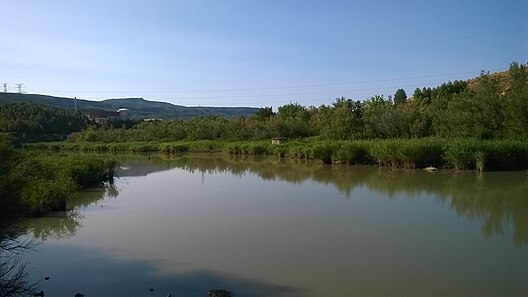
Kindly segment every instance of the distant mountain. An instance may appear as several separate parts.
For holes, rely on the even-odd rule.
[[[77,99],[77,106],[78,110],[87,112],[91,110],[99,109],[115,111],[120,108],[125,108],[130,109],[130,118],[184,119],[197,116],[218,116],[227,118],[240,117],[246,117],[255,113],[259,108],[245,107],[189,107],[163,102],[146,100],[142,98],[124,98],[122,99],[108,99],[101,101],[93,101],[81,99]],[[56,97],[47,95],[31,94],[5,93],[0,93],[0,104],[7,103],[26,102],[37,103],[62,108],[75,109],[75,103],[73,98]]]

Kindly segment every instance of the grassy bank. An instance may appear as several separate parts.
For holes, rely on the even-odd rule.
[[[327,164],[333,163],[354,164],[376,164],[380,166],[388,166],[406,168],[421,168],[432,166],[442,168],[473,169],[481,171],[528,169],[528,142],[505,140],[486,141],[481,140],[424,138],[418,139],[361,140],[355,141],[294,141],[282,146],[270,146],[269,151],[280,156],[298,158],[318,159]]]
[[[330,141],[309,138],[292,140],[280,145],[272,145],[269,140],[232,142],[224,141],[188,141],[166,142],[133,142],[111,143],[85,142],[63,142],[28,144],[23,147],[30,149],[69,150],[87,152],[118,152],[122,151],[137,152],[159,152],[174,153],[197,152],[222,152],[228,154],[253,155],[274,155],[281,157],[299,159],[315,159],[327,164],[337,163],[350,165],[355,164],[376,164],[380,166],[387,166],[407,168],[423,168],[429,166],[444,168],[465,169],[483,171],[528,169],[528,141],[504,140],[447,139],[441,138],[366,140]]]
[[[37,216],[49,211],[64,210],[67,199],[75,192],[90,184],[112,179],[115,161],[100,156],[81,154],[61,153],[52,155],[47,153],[33,151],[29,152],[14,151],[9,153],[9,157],[3,160],[0,185],[0,203],[2,215],[15,217],[25,215]]]
[[[89,153],[103,153],[130,152],[167,152],[171,153],[176,152],[220,152],[227,142],[204,140],[206,141],[190,141],[168,142],[148,141],[150,142],[116,142],[112,143],[104,142],[70,142],[66,141],[58,142],[51,142],[31,143],[23,144],[23,148],[31,150],[74,151]]]

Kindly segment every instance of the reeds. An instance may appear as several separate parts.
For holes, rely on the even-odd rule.
[[[23,153],[20,157],[20,163],[10,172],[9,177],[13,180],[17,181],[16,195],[25,206],[27,211],[31,214],[38,215],[50,210],[65,210],[65,203],[67,198],[74,192],[90,184],[113,179],[113,171],[116,163],[114,159],[103,156],[99,156],[82,154],[58,154],[50,155],[30,152],[32,153]]]
[[[238,141],[234,142],[210,140],[197,141],[153,142],[96,143],[88,142],[63,142],[30,144],[23,147],[35,149],[63,150],[73,150],[87,152],[111,152],[130,151],[135,152],[158,151],[169,153],[202,152],[221,152],[234,155],[272,155],[294,159],[311,159],[318,160],[326,164],[336,163],[343,164],[376,164],[380,166],[387,166],[407,168],[424,168],[430,166],[441,168],[451,168],[459,170],[476,170],[480,171],[528,169],[528,142],[519,140],[492,140],[430,138],[410,139],[387,139],[332,141],[315,138],[301,139],[291,140],[284,144],[272,144],[268,140]]]

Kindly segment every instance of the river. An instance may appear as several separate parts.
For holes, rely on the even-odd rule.
[[[528,296],[528,172],[485,172],[442,170],[436,173],[368,166],[331,166],[302,161],[280,160],[270,157],[232,157],[216,155],[189,155],[175,156],[153,155],[122,157],[115,183],[83,191],[69,206],[70,211],[44,218],[27,220],[20,225],[26,233],[22,237],[40,242],[34,249],[23,254],[30,272],[29,279],[49,296],[73,296],[77,293],[93,296],[205,296],[210,289],[227,289],[235,296],[405,296],[502,295]]]

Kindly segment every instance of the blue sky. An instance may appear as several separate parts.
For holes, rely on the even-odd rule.
[[[23,92],[100,100],[110,98],[136,97],[191,106],[280,106],[294,101],[307,106],[326,104],[341,96],[361,100],[377,94],[392,95],[400,86],[410,95],[416,87],[434,86],[446,81],[477,76],[481,70],[494,72],[507,69],[511,62],[528,63],[528,1],[523,0],[365,1],[214,1],[160,1],[124,1],[104,0],[76,1],[0,0],[2,39],[0,43],[0,83],[8,83],[8,91],[17,92],[16,83],[24,83]]]

